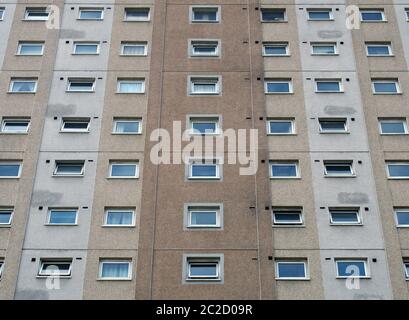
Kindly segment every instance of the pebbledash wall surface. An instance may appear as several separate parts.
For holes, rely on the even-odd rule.
[[[336,0],[309,1],[203,0],[164,0],[26,1],[0,0],[0,275],[0,299],[409,299],[409,140],[407,122],[409,115],[409,1],[399,0],[344,1]],[[214,128],[213,136],[223,129],[258,129],[257,170],[254,175],[240,175],[241,164],[211,162],[209,167],[190,164],[154,164],[149,156],[157,141],[150,141],[151,132],[159,127],[172,132],[174,121],[180,121],[183,128]],[[50,265],[58,269],[60,277],[51,272]]]

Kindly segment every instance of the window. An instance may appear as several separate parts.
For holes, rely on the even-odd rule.
[[[327,79],[317,79],[315,80],[316,86],[316,92],[319,93],[338,93],[343,91],[342,84],[342,80],[334,79],[335,80]]]
[[[261,11],[261,18],[262,22],[282,22],[286,21],[286,10],[284,9],[274,9],[262,8]]]
[[[267,121],[267,131],[269,135],[290,135],[295,134],[295,124],[293,119],[271,119]]]
[[[77,223],[78,209],[61,208],[57,209],[49,209],[48,220],[47,224],[50,225],[76,225]]]
[[[44,21],[48,20],[49,16],[49,11],[45,8],[35,7],[37,8],[26,8],[25,15],[25,20]]]
[[[352,165],[352,161],[324,161],[324,168],[325,168],[324,172],[326,177],[351,177],[355,176]]]
[[[367,56],[392,56],[392,50],[391,43],[389,42],[366,42],[365,44],[366,48]]]
[[[187,257],[186,262],[187,260],[187,268],[186,281],[221,281],[221,257],[212,257]]]
[[[319,119],[320,132],[323,133],[347,133],[348,131],[347,125],[347,121],[348,120],[344,119],[332,118],[334,119]]]
[[[266,79],[265,82],[265,93],[268,94],[288,94],[293,92],[291,79]]]
[[[220,165],[217,160],[192,160],[190,164],[189,165],[189,176],[188,174],[189,179],[220,179]]]
[[[303,280],[308,279],[307,268],[307,259],[278,259],[275,261],[276,277],[277,280]]]
[[[80,8],[79,11],[79,18],[77,19],[84,20],[102,20],[103,18],[103,14],[104,10],[101,8]]]
[[[74,42],[74,49],[73,54],[78,55],[95,55],[99,54],[99,42]]]
[[[405,10],[406,20],[409,21],[409,8],[405,8]]]
[[[409,179],[409,162],[387,162],[387,166],[388,176],[389,179]]]
[[[84,78],[82,79],[68,79],[68,86],[67,91],[70,92],[94,92],[95,88],[95,79],[90,79]]]
[[[114,124],[113,133],[116,134],[132,134],[141,134],[141,119],[129,119],[123,118],[125,119],[114,119]]]
[[[221,205],[214,206],[216,205],[189,205],[187,208],[187,228],[221,228]]]
[[[110,165],[110,173],[109,177],[112,178],[138,178],[139,176],[139,164],[136,162],[111,162]]]
[[[107,209],[105,212],[105,217],[104,226],[115,227],[125,227],[134,226],[135,224],[135,213],[134,209],[121,209],[117,208],[119,209]]]
[[[194,6],[196,7],[191,7],[191,22],[196,23],[216,23],[220,21],[220,16],[219,7],[207,7],[209,6],[198,7]]]
[[[144,93],[145,89],[145,83],[144,79],[118,79],[117,89],[117,93],[126,94],[139,94]]]
[[[0,161],[0,178],[19,178],[21,173],[21,163],[13,162],[6,162],[2,161],[1,163]]]
[[[18,134],[23,134],[28,132],[30,123],[30,119],[26,118],[3,118],[3,119],[1,127],[1,133]]]
[[[297,178],[299,177],[298,162],[270,162],[271,172],[271,178]]]
[[[124,56],[146,56],[147,54],[147,42],[121,42],[121,55]]]
[[[43,277],[53,276],[70,277],[71,275],[72,263],[72,259],[41,259],[40,264],[40,270],[39,268],[38,276]]]
[[[3,271],[4,263],[4,261],[2,257],[0,260],[0,279],[1,279]]]
[[[302,208],[273,208],[273,225],[290,225],[288,226],[295,225],[303,225]]]
[[[1,22],[4,18],[5,8],[4,7],[0,7],[0,20]]]
[[[373,93],[376,94],[396,94],[400,93],[400,87],[397,79],[372,79],[372,83]]]
[[[338,54],[337,49],[337,44],[335,43],[329,43],[319,42],[321,43],[313,42],[315,43],[311,43],[311,54],[314,55],[336,55]]]
[[[17,54],[18,55],[23,55],[32,56],[39,55],[39,56],[43,55],[44,46],[44,42],[36,42],[20,41],[18,45]]]
[[[190,80],[190,94],[195,95],[216,95],[220,93],[220,81],[221,81],[220,77],[191,77]]]
[[[394,210],[398,227],[409,227],[409,208],[395,208]]]
[[[331,9],[307,9],[308,15],[308,20],[322,21],[327,20],[333,20],[333,14]]]
[[[330,219],[330,223],[333,225],[357,225],[361,224],[360,212],[358,208],[330,208],[329,211]]]
[[[369,276],[367,264],[367,260],[365,259],[336,259],[337,277],[338,278],[368,278]]]
[[[10,225],[12,221],[13,211],[14,213],[13,209],[9,208],[0,208],[0,226],[9,225]]]
[[[264,42],[263,45],[263,56],[289,56],[289,47],[288,42]]]
[[[384,135],[399,135],[406,134],[408,133],[406,119],[401,119],[397,118],[397,119],[386,118],[384,119],[379,119],[379,123],[380,133]]]
[[[409,261],[408,259],[404,259],[403,263],[404,261],[405,276],[406,280],[409,280]]]
[[[373,22],[386,21],[386,18],[383,9],[361,9],[360,11],[361,21],[364,22]]]
[[[219,41],[215,40],[191,40],[190,47],[190,55],[193,57],[218,57],[219,55],[219,45],[220,47]]]
[[[53,175],[56,176],[83,176],[84,172],[84,168],[85,162],[83,161],[56,161],[56,164],[55,169]]]
[[[148,8],[125,8],[125,21],[134,21],[138,22],[149,21],[150,19],[150,9]]]
[[[62,122],[61,131],[61,132],[74,133],[80,133],[89,132],[89,128],[90,120],[89,118],[63,118]]]
[[[12,78],[10,83],[9,92],[12,93],[35,93],[37,88],[37,78]]]
[[[131,280],[132,276],[132,266],[131,261],[127,260],[108,260],[102,259],[104,260],[100,260],[99,269],[99,280]]]
[[[220,133],[219,122],[219,117],[190,117],[190,126],[191,134],[208,135],[214,134],[218,134]]]

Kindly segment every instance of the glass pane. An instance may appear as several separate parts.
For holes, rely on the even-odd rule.
[[[126,18],[132,20],[146,20],[149,16],[149,9],[126,9]]]
[[[276,92],[290,92],[290,86],[288,82],[273,82],[275,83],[270,82],[268,83],[267,84],[267,91],[271,93]]]
[[[97,53],[98,47],[98,45],[94,44],[77,44],[75,47],[75,53],[78,54],[93,54]]]
[[[365,21],[378,21],[383,19],[382,17],[382,13],[380,12],[361,12],[362,20]]]
[[[64,275],[67,275],[69,272],[71,265],[70,263],[52,262],[44,262],[42,266],[42,274],[53,274],[60,273]]]
[[[348,261],[346,262],[342,261],[338,261],[337,263],[338,271],[338,275],[341,276],[366,276],[365,267],[365,263],[362,261]]]
[[[190,267],[190,276],[195,277],[217,277],[217,265],[215,264],[191,264]]]
[[[336,91],[336,92],[340,91],[340,86],[339,82],[317,82],[317,90],[320,91]]]
[[[331,45],[326,46],[320,45],[314,45],[313,48],[313,53],[316,54],[334,54],[335,52],[335,46]]]
[[[286,122],[284,121],[280,121],[276,122],[272,121],[270,123],[270,133],[283,134],[288,134],[292,133],[292,122],[290,121]]]
[[[306,276],[304,263],[278,263],[278,273],[280,278],[305,278]]]
[[[145,53],[145,45],[123,45],[123,49],[122,54],[125,55],[144,55]]]
[[[90,10],[84,11],[86,10],[81,10],[80,13],[80,19],[101,19],[102,17],[102,10]]]
[[[3,132],[26,132],[28,128],[29,122],[23,122],[15,121],[17,122],[6,121],[4,124]]]
[[[122,93],[139,93],[143,91],[142,88],[142,82],[125,82],[121,81],[119,84],[119,92]]]
[[[331,174],[335,175],[342,174],[351,174],[352,170],[350,165],[325,165],[326,170],[327,174]]]
[[[207,9],[209,10],[203,9],[194,9],[193,12],[193,20],[198,21],[217,21],[217,10],[213,9]]]
[[[88,127],[88,122],[66,122],[68,121],[64,122],[64,129],[68,130],[86,130]]]
[[[101,276],[104,278],[128,278],[129,274],[129,263],[118,263],[104,262],[102,265],[102,269]]]
[[[111,175],[121,177],[121,176],[125,177],[127,176],[131,177],[135,177],[136,175],[136,165],[132,164],[128,164],[130,165],[112,165],[111,170]]]
[[[276,45],[278,46],[265,46],[265,54],[268,55],[286,55],[287,53],[286,45],[281,45],[283,46]]]
[[[83,165],[81,164],[58,164],[57,166],[56,173],[59,174],[81,174],[83,169]]]
[[[314,20],[329,20],[330,18],[330,12],[328,11],[310,11],[309,14],[309,19]]]
[[[215,93],[216,91],[216,84],[214,83],[197,83],[197,82],[193,84],[193,90],[194,92],[207,93]]]
[[[214,211],[192,211],[191,214],[191,224],[194,225],[217,225],[217,213]]]
[[[110,211],[108,212],[107,213],[107,225],[132,225],[133,223],[133,212],[129,211]]]
[[[375,92],[394,93],[398,92],[397,91],[397,88],[396,83],[390,82],[392,83],[382,82],[375,82],[374,84]]]
[[[387,46],[368,46],[367,48],[369,56],[370,55],[389,55],[389,47]]]
[[[13,212],[8,212],[2,211],[4,212],[0,212],[0,224],[9,224],[11,219],[12,213]]]
[[[216,166],[214,165],[192,165],[192,176],[195,177],[216,177]]]
[[[122,121],[117,121],[116,123],[115,132],[118,133],[138,133],[139,131],[139,122],[136,121],[132,122],[128,121],[120,122]]]
[[[19,173],[20,165],[14,164],[0,164],[0,176],[5,177],[18,177]]]
[[[321,129],[325,131],[345,131],[345,122],[343,121],[320,121]]]
[[[31,44],[30,45],[26,44],[27,45],[23,44],[20,47],[20,52],[18,52],[22,55],[41,55],[42,53],[42,51],[43,45],[39,44],[35,45]]]
[[[296,165],[272,165],[272,173],[273,177],[296,177],[297,175]]]
[[[396,212],[398,223],[400,225],[409,225],[409,211],[400,211]]]
[[[34,92],[35,87],[35,83],[34,81],[30,82],[22,81],[13,81],[12,86],[12,92]]]
[[[357,222],[359,221],[357,212],[349,211],[351,212],[345,211],[334,211],[330,213],[331,215],[332,222],[337,223],[346,223]]]
[[[208,123],[203,122],[197,123],[199,122],[194,122],[192,125],[194,131],[198,133],[204,134],[205,133],[212,133],[216,132],[216,123],[212,122],[206,122]]]
[[[265,21],[281,21],[285,19],[285,11],[275,10],[263,10],[262,13],[262,20]]]
[[[91,82],[70,82],[70,90],[75,91],[92,91],[93,89],[93,83]]]
[[[276,213],[275,211],[274,216],[274,218],[276,222],[283,222],[294,223],[302,221],[299,213]]]
[[[194,52],[195,54],[210,55],[215,55],[216,53],[216,46],[210,46],[212,45],[207,46],[203,45],[195,45],[194,48]]]
[[[49,223],[52,224],[74,224],[76,223],[77,211],[73,210],[69,210],[63,211],[57,210],[59,211],[52,211],[50,212],[50,216]]]
[[[388,165],[389,173],[390,176],[393,177],[409,177],[409,163],[408,165],[404,164],[400,165],[397,164],[391,165],[392,164]]]
[[[405,263],[405,276],[408,280],[409,276],[409,263]]]
[[[382,133],[386,133],[403,134],[405,133],[405,126],[403,121],[399,121],[393,122],[389,121],[387,122],[381,122],[381,127]]]

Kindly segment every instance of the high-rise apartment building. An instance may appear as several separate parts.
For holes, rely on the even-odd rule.
[[[299,0],[83,0],[0,0],[0,299],[409,299],[409,98],[409,0],[323,1]],[[227,129],[234,133],[245,132],[246,148],[227,149],[211,156],[189,156],[186,162],[176,160],[193,137],[219,138]],[[257,148],[252,149],[250,132],[255,132]],[[155,155],[172,162],[156,164]],[[187,129],[187,137],[181,141],[178,133]],[[157,149],[171,140],[171,149]],[[254,172],[242,173],[249,166],[258,167]],[[255,158],[246,164],[236,159]],[[156,132],[159,127],[171,135]]]

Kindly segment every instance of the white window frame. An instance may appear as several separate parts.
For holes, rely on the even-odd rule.
[[[279,258],[281,259],[276,259],[274,263],[275,265],[275,279],[278,280],[299,281],[301,281],[310,280],[308,264],[308,259],[304,259],[290,258],[283,259]],[[302,263],[304,265],[304,269],[305,277],[280,277],[279,272],[279,264],[300,264]]]
[[[338,48],[338,46],[336,42],[310,42],[311,54],[313,56],[335,56],[339,55]],[[314,47],[325,47],[327,46],[332,46],[334,49],[334,53],[315,53],[314,51]]]
[[[94,78],[82,78],[84,79],[78,78],[69,78],[67,82],[67,86],[66,91],[68,93],[91,93],[95,92],[96,83],[96,79]],[[79,82],[88,83],[92,83],[93,84],[91,90],[73,90],[72,91],[71,86],[73,82],[76,83],[81,83]]]
[[[276,42],[264,41],[262,45],[262,56],[265,57],[286,57],[290,56],[289,42]],[[285,46],[286,53],[284,54],[270,54],[266,53],[266,47],[283,47],[281,46]]]
[[[49,273],[44,268],[44,264],[50,264],[54,265],[63,264],[70,264],[70,266],[69,270],[65,273],[59,274],[58,277],[65,278],[70,278],[72,275],[72,268],[73,260],[71,259],[65,259],[61,258],[49,259],[43,258],[45,259],[40,259],[40,264],[38,272],[37,277],[48,277],[53,276],[51,277],[55,277],[57,276],[53,273]]]
[[[14,213],[14,208],[6,208],[2,207],[1,209],[0,207],[0,213],[11,213],[10,218],[8,223],[0,223],[0,227],[9,226],[12,224]]]
[[[267,135],[276,136],[288,136],[295,135],[296,133],[296,129],[295,120],[294,118],[290,118],[286,119],[282,118],[277,119],[273,118],[268,118],[266,123],[267,125]],[[291,132],[289,133],[277,133],[271,132],[271,125],[270,127],[271,122],[291,122]]]
[[[136,215],[135,208],[105,208],[104,215],[104,220],[103,227],[116,228],[122,228],[135,227],[136,223]],[[131,224],[108,224],[108,214],[112,212],[131,212],[132,214],[132,220]]]
[[[401,90],[400,86],[399,81],[398,79],[371,79],[372,93],[375,95],[397,95],[402,93]],[[376,92],[375,89],[375,83],[394,83],[396,88],[396,92]]]
[[[188,82],[189,84],[189,95],[196,96],[202,96],[204,95],[209,96],[220,95],[222,91],[222,80],[221,76],[207,76],[196,75],[192,76],[189,76]],[[213,92],[196,92],[194,89],[195,83],[202,82],[206,84],[208,83],[211,84],[215,84],[215,91]]]
[[[222,209],[221,205],[205,204],[201,205],[189,204],[186,209],[186,228],[191,229],[220,229],[222,226],[221,219],[222,221]],[[214,225],[198,225],[192,224],[192,213],[194,213],[195,212],[215,212],[216,214],[216,224]]]
[[[29,131],[31,120],[30,118],[10,118],[6,117],[8,118],[3,118],[1,124],[1,133],[4,134],[27,134]],[[6,125],[7,127],[7,122],[12,122],[19,123],[19,122],[23,123],[28,122],[28,123],[27,127],[25,131],[5,131]]]
[[[189,17],[190,23],[198,24],[202,23],[209,24],[216,23],[220,23],[221,21],[221,6],[215,5],[191,5],[189,9]],[[210,10],[211,9],[216,11],[216,20],[195,20],[194,17],[194,10],[206,10],[206,9]]]
[[[221,44],[220,40],[216,39],[190,39],[189,42],[189,56],[192,58],[219,58],[221,50],[220,51]],[[203,54],[195,53],[195,47],[197,46],[204,46],[215,47],[215,49],[214,54]]]
[[[40,41],[19,41],[16,55],[21,56],[42,56],[44,53],[44,42]],[[37,45],[41,45],[41,52],[37,54],[25,54],[21,53],[21,50],[22,46],[39,46]]]
[[[366,55],[369,57],[390,57],[394,56],[393,53],[392,46],[391,42],[365,42]],[[388,49],[388,54],[370,54],[368,48],[369,46],[376,47],[387,47]]]
[[[121,78],[117,79],[117,94],[144,94],[145,92],[145,79],[139,78],[132,78],[128,79],[124,78]],[[121,83],[129,83],[134,84],[141,83],[142,85],[142,90],[139,92],[122,92],[120,91]]]
[[[186,260],[186,277],[185,281],[191,282],[200,281],[211,282],[213,281],[218,282],[222,280],[221,263],[221,258],[219,257],[202,257],[204,258],[196,257],[187,257]],[[207,276],[192,276],[191,273],[191,266],[196,264],[205,265],[215,265],[216,267],[216,275],[211,277]]]
[[[114,118],[113,121],[113,127],[112,134],[119,135],[141,135],[142,133],[142,119],[140,118]],[[117,124],[120,122],[137,122],[139,123],[138,128],[138,132],[130,132],[128,133],[116,132]]]
[[[100,21],[104,20],[104,8],[98,7],[80,7],[78,11],[78,16],[77,20],[94,21]],[[99,18],[81,18],[81,16],[82,12],[86,12],[88,11],[101,11],[101,17]]]
[[[388,136],[389,135],[405,135],[409,134],[408,129],[407,122],[406,118],[380,118],[378,119],[379,131],[381,133],[379,134]],[[403,123],[404,128],[404,132],[402,133],[386,133],[382,132],[382,123],[389,122],[397,122],[400,121]]]
[[[110,161],[109,166],[109,174],[108,178],[113,179],[138,179],[139,177],[139,162],[137,161]],[[133,176],[113,176],[112,173],[112,167],[115,166],[122,166],[120,165],[124,165],[128,166],[131,165],[135,165],[135,175]]]
[[[315,87],[315,93],[344,93],[344,88],[342,79],[314,79]],[[339,84],[339,90],[337,91],[332,91],[334,90],[328,91],[319,91],[318,87],[318,83],[329,83],[336,82]]]
[[[46,225],[49,226],[77,226],[78,224],[78,219],[79,209],[77,208],[63,208],[59,207],[61,208],[49,208],[47,214],[47,218]],[[51,223],[51,218],[52,212],[62,212],[64,211],[75,211],[75,222],[73,223]]]
[[[361,211],[360,208],[350,208],[344,207],[346,208],[336,207],[332,207],[328,209],[329,215],[330,225],[333,226],[348,226],[361,225],[363,224],[361,215]],[[338,222],[334,221],[332,217],[332,213],[342,213],[345,212],[352,212],[356,213],[357,219],[357,221],[353,222]]]
[[[221,178],[221,166],[220,159],[215,158],[213,159],[191,159],[189,160],[188,169],[188,179],[191,180],[220,180]],[[207,166],[215,166],[216,168],[216,176],[202,176],[196,177],[192,175],[194,165]],[[209,163],[210,161],[214,161],[214,163]]]
[[[405,180],[409,179],[409,176],[402,176],[394,177],[390,176],[389,165],[405,165],[409,166],[409,161],[405,162],[397,161],[386,161],[386,165],[387,175],[388,179],[393,180]]]
[[[320,118],[318,119],[319,129],[321,134],[345,134],[349,133],[348,121],[347,118],[332,118],[334,119],[328,118]],[[330,121],[337,122],[344,122],[344,131],[334,130],[323,130],[321,122],[332,122]]]
[[[90,118],[86,118],[82,119],[78,118],[78,119],[75,118],[71,119],[63,118],[61,123],[60,130],[61,133],[89,133],[90,122]],[[66,123],[66,122],[75,123],[83,123],[87,122],[87,128],[83,130],[79,129],[68,129],[68,130],[64,128]]]
[[[129,22],[149,22],[151,19],[151,11],[152,11],[150,7],[128,7],[124,8],[124,20],[122,21]],[[133,18],[129,19],[127,12],[129,10],[133,11],[142,10],[148,10],[148,16],[145,18],[136,18],[138,19]]]
[[[409,228],[409,223],[407,224],[400,224],[398,218],[398,213],[401,212],[409,212],[409,208],[395,207],[394,210],[394,214],[397,228]]]
[[[367,279],[371,277],[370,274],[370,272],[368,260],[367,258],[335,258],[336,276],[337,279],[345,279],[349,278],[360,279]],[[339,275],[339,271],[338,262],[364,262],[365,276],[343,276]]]
[[[130,259],[112,259],[114,260],[108,259],[100,259],[99,261],[98,280],[101,281],[128,281],[132,280],[133,267],[132,260]],[[102,277],[102,272],[104,263],[119,264],[128,264],[128,276],[126,277],[121,278],[111,277]]]
[[[367,23],[385,22],[387,21],[385,13],[383,9],[377,9],[373,8],[375,9],[360,9],[359,12],[360,18],[360,22]],[[382,20],[363,20],[362,16],[363,15],[361,14],[366,12],[380,12],[382,16]]]
[[[264,8],[260,8],[260,21],[263,23],[283,23],[288,22],[288,17],[286,8],[276,8],[262,7]],[[283,20],[264,20],[263,17],[263,11],[284,11],[284,15]]]
[[[323,164],[324,166],[324,175],[325,177],[334,178],[343,178],[356,177],[356,173],[355,173],[353,165],[353,161],[324,160]],[[349,166],[350,170],[350,173],[346,174],[332,174],[328,173],[327,168],[327,166]]]
[[[0,166],[3,165],[18,165],[19,167],[19,171],[17,176],[0,176],[0,179],[19,179],[21,176],[22,170],[22,166],[23,166],[21,161],[0,161]]]
[[[148,54],[148,42],[144,41],[122,41],[121,44],[120,56],[127,57],[138,57],[147,56]],[[144,53],[142,54],[128,54],[124,53],[124,47],[126,47],[127,46],[131,46],[129,47],[135,46],[133,47],[139,46],[143,46],[144,48]]]
[[[221,127],[220,123],[221,121],[221,117],[216,115],[215,116],[211,115],[192,115],[188,117],[189,127],[188,127],[190,136],[191,135],[196,135],[201,136],[205,135],[209,136],[220,135],[221,133]],[[194,132],[193,127],[194,123],[215,123],[215,132],[207,133],[200,133]]]
[[[297,161],[282,161],[272,160],[274,161],[269,161],[269,165],[270,179],[300,179],[301,177],[299,165],[299,162]],[[296,169],[296,176],[273,176],[273,169],[272,167],[273,165],[284,166],[294,165]]]
[[[264,93],[268,95],[281,95],[292,94],[294,93],[292,79],[280,79],[272,78],[268,78],[264,80]],[[268,89],[268,84],[270,83],[288,83],[289,89],[289,91],[287,92],[269,92]]]
[[[289,208],[291,207],[278,207],[272,209],[272,219],[273,227],[279,227],[283,226],[285,227],[302,226],[304,225],[304,221],[303,208],[297,207]],[[298,214],[300,220],[296,221],[280,221],[276,219],[276,213],[291,214]]]
[[[14,94],[35,94],[37,91],[38,82],[38,78],[11,78],[8,92]],[[34,82],[34,87],[33,91],[13,91],[13,87],[15,82],[30,82],[28,83]]]
[[[332,21],[334,20],[334,16],[333,11],[331,8],[307,8],[307,20],[310,21]],[[310,12],[328,12],[329,14],[329,18],[327,19],[311,19],[310,16]]]
[[[76,41],[73,45],[73,50],[72,54],[75,55],[99,55],[100,53],[100,42],[87,42]],[[82,46],[80,45],[96,45],[96,52],[90,53],[77,53],[76,50],[78,46]]]
[[[49,19],[50,15],[50,11],[48,11],[46,7],[28,7],[25,9],[24,18],[23,20],[30,21],[46,21]],[[48,13],[47,17],[40,17],[30,18],[30,12],[44,12]]]
[[[53,174],[53,176],[58,177],[80,177],[84,176],[85,170],[85,161],[81,160],[56,160],[55,163],[55,168]],[[58,169],[60,165],[66,165],[81,165],[82,169],[81,168],[81,173],[77,174],[71,173],[58,173]]]

